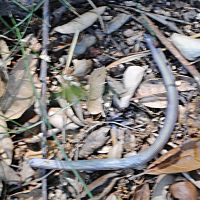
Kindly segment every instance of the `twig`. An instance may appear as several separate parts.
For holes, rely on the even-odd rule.
[[[104,33],[106,29],[105,28],[105,27],[102,16],[99,14],[97,14],[98,16],[99,21],[101,28],[103,31]],[[92,0],[87,0],[89,3],[93,8],[93,9],[97,9],[96,5],[94,4]]]
[[[139,60],[139,59],[148,55],[150,55],[150,51],[148,50],[140,52],[139,52],[129,56],[127,56],[113,62],[106,67],[107,71],[108,70],[115,67],[120,64],[128,62],[135,60]]]
[[[198,84],[199,87],[200,85],[200,74],[197,69],[182,56],[179,52],[172,44],[164,35],[152,21],[147,17],[143,15],[142,18],[144,21],[145,26],[148,26],[155,34],[155,35],[168,50],[173,54],[175,58],[179,60],[179,61],[184,67],[194,78]]]
[[[47,144],[46,146],[47,138],[47,113],[46,96],[47,86],[46,79],[48,66],[47,62],[43,59],[41,62],[40,73],[40,78],[42,86],[41,95],[41,117],[42,119],[41,130],[43,134],[42,149],[42,153],[44,158],[46,158],[47,152]],[[49,36],[49,0],[46,0],[43,6],[43,24],[42,28],[43,34],[42,32],[43,45],[43,49],[42,53],[44,56],[48,56],[48,52]],[[47,200],[47,179],[45,178],[43,179],[42,180],[42,196],[43,200]],[[46,170],[43,170],[42,173],[43,177],[45,174]]]

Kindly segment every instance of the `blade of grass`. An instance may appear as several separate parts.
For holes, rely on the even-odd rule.
[[[14,30],[21,25],[28,19],[33,16],[34,12],[38,10],[43,4],[45,1],[46,0],[42,0],[39,4],[37,4],[35,8],[21,21],[18,23],[8,31],[5,33],[3,34],[5,35],[9,33]]]
[[[68,9],[76,15],[79,16],[79,15],[76,11],[76,10],[68,1],[64,0],[59,0],[62,4],[68,8],[70,8]]]

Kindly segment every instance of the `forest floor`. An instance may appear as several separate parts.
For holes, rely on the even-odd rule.
[[[175,199],[186,200],[200,199],[200,97],[200,1],[159,0],[123,1],[105,0],[44,1],[15,1],[0,2],[0,147],[0,199],[25,200],[66,200],[92,199],[99,200],[171,200]]]

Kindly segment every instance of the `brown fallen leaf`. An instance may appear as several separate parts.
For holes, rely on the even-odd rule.
[[[196,138],[188,141],[184,143],[179,147],[177,147],[171,150],[162,156],[154,162],[149,166],[145,173],[154,175],[165,174],[177,173],[193,171],[193,170],[200,169],[200,138]]]
[[[8,47],[7,43],[3,40],[1,38],[0,43],[0,54],[2,59],[6,66],[11,64],[11,62],[9,58],[11,54],[11,52]]]
[[[13,153],[14,146],[12,141],[10,137],[6,134],[0,134],[0,156],[1,160],[5,160],[4,161],[7,165],[11,165],[12,161]]]
[[[21,39],[21,41],[26,48],[26,51],[27,53],[32,51],[33,52],[38,52],[40,51],[42,46],[39,42],[38,39],[33,35],[35,34],[28,34],[25,38]]]
[[[3,79],[5,78],[1,76],[4,76],[2,71],[0,69],[0,97],[1,97],[5,94],[6,88],[6,81]]]
[[[74,130],[78,128],[79,128],[79,126],[73,123],[72,122],[68,117],[67,119],[67,116],[64,110],[58,107],[53,107],[49,109],[48,113],[49,119],[49,123],[53,126],[60,129],[61,130]]]
[[[5,118],[6,117],[10,119],[9,120],[18,118],[33,104],[34,98],[33,85],[30,79],[29,73],[33,73],[36,69],[37,59],[32,55],[28,55],[16,62],[16,65],[9,75],[9,79],[7,85],[7,89],[1,101],[1,109],[4,113]]]
[[[175,175],[167,174],[161,174],[163,175],[159,175],[157,179],[155,184],[154,184],[152,197],[150,198],[153,200],[167,200],[168,188],[168,186],[172,184],[173,182],[174,184],[175,177],[176,179]]]
[[[118,177],[111,179],[110,184],[109,182],[108,186],[105,187],[101,193],[97,196],[95,196],[94,200],[102,200],[108,193],[109,195],[109,193],[114,187],[117,182],[120,178],[121,177]]]
[[[107,141],[109,137],[107,135],[108,131],[109,133],[110,128],[108,127],[103,127],[97,130],[92,132],[86,139],[79,153],[79,157],[82,158],[87,157],[91,154],[97,149],[103,145]]]
[[[187,124],[189,130],[192,128],[190,127],[194,127],[198,129],[196,132],[198,133],[200,130],[200,119],[199,121],[200,115],[200,97],[197,97],[187,104],[187,106],[185,106],[179,105],[179,123],[182,124]]]
[[[175,183],[170,186],[170,191],[173,197],[180,200],[197,200],[198,198],[198,193],[196,187],[191,183],[187,181],[183,181]]]
[[[108,179],[113,179],[115,177],[120,175],[116,173],[110,173],[105,175],[104,175],[95,180],[87,186],[90,191],[94,190],[94,189],[99,187],[103,185],[107,182],[110,180]],[[81,198],[84,198],[87,194],[86,190],[85,192],[84,190],[81,194]]]
[[[94,114],[104,113],[102,103],[103,102],[102,95],[104,91],[104,88],[106,76],[106,68],[104,67],[100,67],[102,68],[95,69],[91,74],[89,79],[89,83],[90,87],[89,92],[88,102],[87,104],[88,110],[90,113],[96,115]]]
[[[13,194],[12,196],[15,200],[15,198],[19,200],[42,200],[42,190],[37,188],[38,189],[27,190]]]
[[[89,73],[91,71],[93,62],[92,61],[91,59],[83,59],[81,60],[75,59],[72,61],[74,66],[74,70],[73,75],[77,77],[83,77]]]
[[[8,165],[10,165],[12,163],[13,151],[14,148],[13,143],[11,139],[7,133],[7,124],[4,117],[3,118],[3,114],[0,110],[0,156],[1,160],[2,160]]]
[[[55,28],[54,29],[55,32],[58,32],[62,34],[67,34],[76,33],[74,32],[78,31],[80,32],[89,27],[98,19],[98,15],[99,15],[103,14],[106,9],[106,6],[103,6],[89,11],[81,15],[68,23],[61,26],[59,26]]]
[[[115,194],[113,193],[109,195],[106,199],[107,200],[119,200]]]
[[[133,199],[136,200],[150,200],[150,193],[149,184],[145,183],[144,185],[140,186],[139,186],[136,188],[135,193]]]
[[[111,132],[112,141],[113,145],[108,154],[108,158],[121,158],[122,156],[123,151],[124,137],[124,130],[118,129],[116,127],[112,127]]]
[[[9,184],[10,182],[10,184],[14,183],[19,182],[21,181],[19,176],[18,176],[17,172],[16,172],[9,166],[3,161],[0,161],[0,180],[2,180]]]
[[[21,172],[20,170],[19,174],[21,178],[21,181],[24,182],[26,182],[30,180],[32,176],[33,177],[35,174],[35,172],[25,160],[21,165]]]
[[[137,91],[135,98],[137,101],[139,98],[139,102],[148,107],[155,108],[166,108],[167,105],[166,90],[164,85],[162,79],[149,79],[140,84],[140,85]],[[185,76],[177,76],[177,81],[175,82],[177,87],[177,90],[182,92],[187,91],[193,91],[197,89],[191,84],[194,84],[194,80],[192,78]]]

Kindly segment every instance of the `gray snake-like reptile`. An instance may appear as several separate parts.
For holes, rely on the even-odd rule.
[[[134,169],[140,168],[146,164],[154,158],[161,151],[164,146],[168,141],[175,126],[177,118],[178,112],[178,94],[176,89],[175,84],[174,78],[170,69],[166,64],[160,55],[159,50],[155,48],[152,41],[151,36],[145,34],[145,40],[152,54],[154,60],[157,65],[160,72],[163,78],[164,84],[167,91],[167,96],[168,102],[166,111],[166,115],[163,127],[159,132],[159,135],[156,140],[148,149],[141,152],[133,156],[125,158],[119,159],[101,159],[89,160],[67,161],[61,161],[42,159],[37,159],[37,158],[29,160],[29,163],[32,167],[48,169],[58,169],[69,170],[73,169],[78,170],[94,171],[99,170],[115,170],[119,169],[136,168]]]

